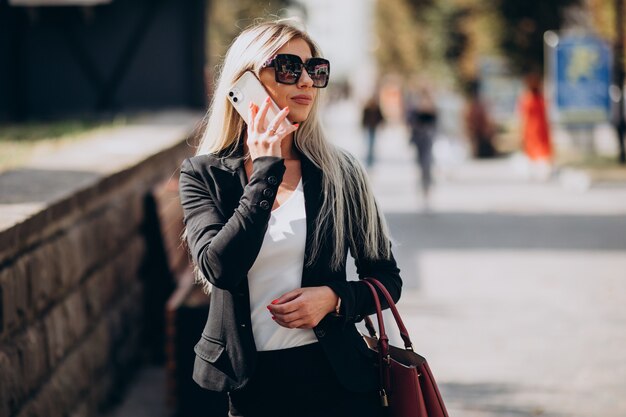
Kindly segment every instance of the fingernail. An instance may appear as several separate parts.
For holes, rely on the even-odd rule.
[[[273,300],[271,304],[277,304],[278,303],[278,299],[274,299],[276,300]]]
[[[269,305],[268,307],[267,305],[267,309],[270,310],[271,310]]]
[[[272,320],[276,320],[274,316],[272,316]]]
[[[265,102],[270,102],[270,96],[267,96],[267,99],[266,97]]]
[[[299,123],[295,123],[294,125],[296,128],[299,127]]]
[[[289,107],[286,107],[285,110],[287,114],[290,110]]]

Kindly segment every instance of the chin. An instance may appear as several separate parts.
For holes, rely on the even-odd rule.
[[[290,114],[289,120],[293,123],[301,123],[307,120],[308,114],[305,115],[293,114],[291,116]]]

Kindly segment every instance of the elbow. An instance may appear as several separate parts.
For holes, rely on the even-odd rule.
[[[388,292],[389,292],[394,303],[397,304],[401,298],[403,282],[399,274],[396,274],[394,279],[388,281],[388,285],[386,287]]]
[[[401,297],[402,289],[402,282],[403,281],[399,280],[398,284],[395,290],[391,295],[394,302],[396,304],[398,303]]]
[[[394,304],[395,303],[397,303],[402,295],[402,279],[399,274],[398,275],[394,282],[396,289],[395,287],[396,290],[392,296]]]
[[[241,274],[226,267],[211,250],[208,246],[200,254],[198,260],[198,267],[200,271],[209,282],[214,286],[223,290],[231,291],[237,288],[241,280],[239,278]]]

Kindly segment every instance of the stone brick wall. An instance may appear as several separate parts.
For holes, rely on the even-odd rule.
[[[81,417],[94,416],[114,399],[137,363],[142,347],[144,324],[155,318],[147,317],[144,308],[147,265],[150,261],[146,239],[144,201],[156,183],[175,175],[182,159],[192,151],[186,142],[198,115],[177,115],[163,132],[161,140],[153,140],[151,132],[143,132],[136,126],[116,138],[99,138],[91,145],[98,147],[98,140],[104,140],[114,154],[138,144],[143,150],[126,159],[122,170],[114,161],[109,168],[86,174],[90,184],[69,184],[64,192],[33,205],[34,197],[22,198],[17,205],[13,194],[7,197],[6,192],[29,179],[27,168],[22,178],[16,173],[0,174],[0,217],[17,219],[12,222],[1,221],[0,237],[0,417]],[[108,156],[95,151],[90,157],[102,159]],[[49,175],[56,175],[46,159]],[[110,143],[124,144],[118,148]],[[13,215],[20,209],[20,216]]]

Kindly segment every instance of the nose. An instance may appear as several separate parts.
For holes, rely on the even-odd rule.
[[[301,88],[309,88],[313,86],[313,81],[306,70],[306,69],[302,68],[302,73],[298,81],[298,87]]]

